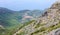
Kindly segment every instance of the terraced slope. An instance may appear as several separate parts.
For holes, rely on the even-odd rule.
[[[51,7],[47,9],[43,15],[41,16],[35,21],[27,25],[19,30],[15,33],[12,35],[60,35],[60,2],[55,2],[57,3],[54,3]]]

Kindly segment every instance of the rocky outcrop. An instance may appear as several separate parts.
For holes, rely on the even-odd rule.
[[[60,35],[60,2],[55,2],[57,3],[54,3],[51,7],[47,9],[43,15],[41,16],[35,21],[24,27],[12,35]]]

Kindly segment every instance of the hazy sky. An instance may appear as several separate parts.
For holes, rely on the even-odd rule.
[[[30,9],[30,10],[37,9],[44,9],[49,7],[57,0],[0,0],[0,7],[4,7],[12,10],[19,10]]]

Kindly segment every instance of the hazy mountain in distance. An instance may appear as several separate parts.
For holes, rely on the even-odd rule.
[[[22,25],[27,25],[29,23],[29,21],[36,20],[37,17],[39,17],[40,15],[42,15],[43,12],[42,10],[20,10],[20,11],[14,11],[6,8],[8,8],[0,7],[0,35],[7,35],[8,34],[10,35],[10,34],[13,31],[13,33],[16,31],[16,28],[20,29],[18,27],[22,26]],[[13,30],[14,30],[14,31]],[[10,32],[10,33],[9,33]]]
[[[34,11],[29,10],[25,10],[17,11],[10,10],[6,8],[0,7],[0,25],[6,26],[10,26],[16,24],[18,24],[22,22],[26,22],[31,20],[35,18],[37,17],[35,16],[40,16],[38,15],[42,14],[42,11],[38,10],[32,10]]]

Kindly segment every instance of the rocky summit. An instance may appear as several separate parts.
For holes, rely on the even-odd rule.
[[[60,4],[59,0],[58,1],[54,3],[51,7],[46,10],[44,14],[41,15],[43,16],[41,16],[36,20],[29,24],[20,29],[12,35],[60,35]]]

